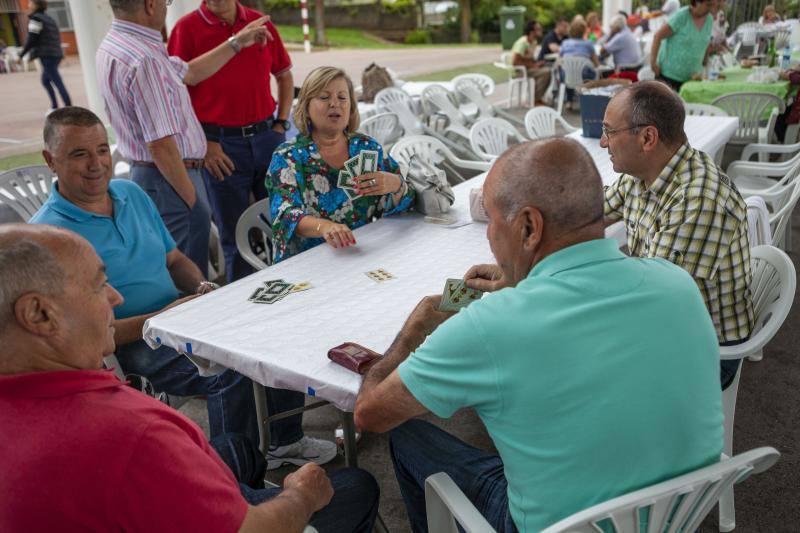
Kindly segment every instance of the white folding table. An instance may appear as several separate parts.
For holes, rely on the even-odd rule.
[[[456,199],[450,214],[458,222],[448,226],[427,223],[416,212],[385,218],[355,230],[356,246],[344,249],[319,246],[146,320],[143,336],[150,346],[167,345],[192,357],[202,368],[204,360],[243,373],[257,384],[300,391],[331,403],[344,413],[346,463],[356,463],[352,415],[361,377],[327,360],[328,349],[350,340],[384,354],[412,310],[423,296],[441,293],[446,278],[463,276],[473,264],[493,262],[484,224],[470,222],[468,202],[469,190],[482,184],[485,174],[455,187]],[[692,146],[711,153],[728,140],[738,126],[737,118],[687,117],[686,128]],[[250,303],[247,298],[264,280],[281,279],[295,283],[308,280],[314,288],[289,295],[272,305]],[[579,133],[571,135],[589,149],[606,184],[617,178],[598,140],[583,138]],[[257,386],[262,445],[267,446],[262,387]],[[380,268],[387,270],[397,278],[378,284],[364,273]]]

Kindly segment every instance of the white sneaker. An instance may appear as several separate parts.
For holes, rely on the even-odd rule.
[[[272,470],[280,467],[285,464],[291,464],[300,466],[309,462],[314,462],[320,465],[327,463],[336,457],[337,453],[337,448],[334,442],[304,436],[298,441],[294,443],[269,450],[266,455],[267,463],[267,470]]]

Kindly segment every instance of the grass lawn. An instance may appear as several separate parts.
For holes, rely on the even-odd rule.
[[[433,47],[450,47],[473,46],[498,47],[500,43],[463,44],[459,43],[445,44],[437,44],[409,45],[387,41],[362,30],[341,28],[326,28],[326,36],[330,47],[343,48],[387,48],[410,47],[420,48]],[[278,30],[283,41],[293,43],[303,44],[302,26],[282,25],[277,25]],[[314,31],[312,27],[310,35],[313,45]]]
[[[14,155],[0,158],[0,172],[25,166],[36,165],[43,165],[45,162],[40,151],[24,154]]]
[[[408,78],[408,81],[448,81],[458,75],[468,73],[479,73],[488,75],[497,83],[503,83],[508,81],[508,75],[506,71],[498,68],[489,63],[455,68],[426,74],[419,75]]]

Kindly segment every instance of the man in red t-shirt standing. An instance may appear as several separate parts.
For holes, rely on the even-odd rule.
[[[264,180],[274,149],[285,140],[285,133],[289,127],[288,119],[294,94],[291,60],[274,25],[269,21],[266,26],[274,38],[263,45],[243,49],[214,75],[189,89],[193,108],[205,132],[208,143],[204,175],[208,186],[210,203],[219,229],[229,281],[236,280],[253,271],[238,253],[235,240],[235,230],[239,217],[249,205],[251,192],[256,202],[267,197]],[[178,56],[187,61],[202,55],[228,39],[236,49],[235,34],[250,22],[264,16],[257,11],[244,7],[236,0],[203,0],[199,8],[181,18],[172,30],[168,45],[169,54]],[[271,93],[270,74],[277,78],[277,99]]]
[[[249,440],[227,433],[209,444],[200,428],[179,412],[123,384],[111,370],[101,370],[103,357],[115,351],[113,307],[122,303],[122,296],[108,283],[103,264],[87,240],[70,231],[46,225],[7,224],[0,227],[0,425],[0,532],[42,531],[301,531],[308,522],[321,532],[371,532],[378,505],[378,486],[373,477],[361,469],[339,469],[328,475],[315,463],[306,464],[285,478],[283,488],[263,489],[264,460]]]

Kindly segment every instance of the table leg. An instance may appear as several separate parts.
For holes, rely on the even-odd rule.
[[[355,426],[353,417],[353,413],[341,411],[344,437],[345,462],[347,467],[357,467],[357,454],[356,447]]]
[[[261,453],[266,455],[270,442],[269,414],[265,387],[257,382],[253,381],[253,385],[256,411],[258,424],[259,436],[259,441],[258,445]]]

